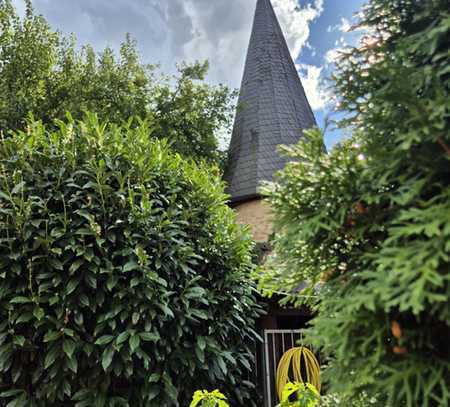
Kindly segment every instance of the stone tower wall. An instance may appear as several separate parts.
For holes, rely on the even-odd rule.
[[[237,215],[237,219],[240,224],[249,225],[254,239],[258,243],[268,242],[269,238],[272,233],[273,229],[272,225],[273,215],[269,204],[261,199],[256,198],[252,200],[237,204],[234,208]]]

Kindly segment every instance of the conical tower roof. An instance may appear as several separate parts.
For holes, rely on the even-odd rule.
[[[285,166],[287,160],[276,151],[279,144],[296,144],[302,135],[302,131],[316,125],[312,110],[308,102],[297,71],[270,0],[258,0],[240,93],[237,112],[231,141],[228,168],[225,175],[232,203],[258,197],[258,189],[261,181],[270,181],[273,177],[274,173]]]

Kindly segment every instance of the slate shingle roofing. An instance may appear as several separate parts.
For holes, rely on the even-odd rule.
[[[271,181],[274,173],[284,167],[287,160],[276,151],[279,144],[296,144],[302,135],[302,131],[316,125],[314,115],[308,102],[301,82],[270,0],[258,0],[239,98],[237,112],[231,141],[228,168],[224,177],[228,184],[227,192],[231,195],[231,204],[260,196],[258,190],[261,181]]]

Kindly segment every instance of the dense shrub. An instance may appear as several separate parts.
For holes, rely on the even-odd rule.
[[[308,140],[289,150],[297,160],[284,170],[271,194],[271,201],[278,215],[279,233],[276,240],[272,267],[261,282],[269,291],[294,289],[307,280],[311,288],[305,292],[291,291],[294,300],[302,303],[309,295],[318,312],[308,336],[331,359],[324,375],[332,389],[342,399],[357,400],[362,393],[381,406],[449,406],[450,402],[450,100],[449,40],[450,20],[448,1],[434,0],[372,0],[362,14],[361,28],[367,31],[361,45],[346,52],[336,74],[338,96],[348,119],[344,123],[353,126],[354,136],[328,153],[324,152],[320,133],[310,133]],[[311,289],[320,284],[321,290]]]
[[[0,394],[4,401],[17,400],[16,406],[159,406],[186,405],[197,388],[221,387],[234,405],[250,405],[251,383],[245,381],[251,370],[254,321],[259,312],[246,276],[251,267],[251,239],[235,224],[232,211],[224,204],[226,197],[215,170],[205,166],[199,167],[171,153],[164,142],[149,141],[152,124],[144,122],[132,128],[100,124],[92,114],[83,122],[58,122],[59,131],[48,131],[38,122],[31,122],[26,130],[0,142]]]

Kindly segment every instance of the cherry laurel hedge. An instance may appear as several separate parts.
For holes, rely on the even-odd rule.
[[[151,123],[118,126],[100,124],[94,115],[88,115],[83,122],[57,122],[58,131],[48,132],[40,122],[31,122],[27,131],[3,138],[0,146],[0,406],[166,406],[187,405],[195,389],[220,387],[235,405],[252,405],[253,389],[248,379],[252,362],[252,347],[257,337],[252,328],[260,312],[247,276],[251,268],[251,239],[234,221],[233,213],[225,204],[226,198],[217,171],[188,162],[173,154],[164,142],[150,141]]]

